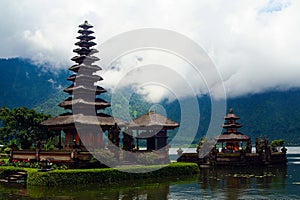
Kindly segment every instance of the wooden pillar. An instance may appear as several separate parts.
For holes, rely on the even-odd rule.
[[[65,135],[65,148],[68,148],[69,146],[70,135],[69,131],[65,130],[64,129]]]
[[[59,148],[61,151],[62,147],[62,143],[61,130],[59,130]]]

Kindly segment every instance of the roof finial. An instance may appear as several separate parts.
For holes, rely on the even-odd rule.
[[[155,114],[157,112],[153,109],[152,109],[147,113],[151,114]]]
[[[229,113],[232,114],[233,114],[233,108],[230,108]]]

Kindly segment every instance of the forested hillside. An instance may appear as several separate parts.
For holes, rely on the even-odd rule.
[[[228,109],[232,107],[237,115],[241,117],[240,122],[244,125],[240,131],[251,136],[253,140],[257,137],[266,135],[271,139],[278,139],[282,138],[286,141],[287,145],[300,145],[300,139],[299,135],[300,127],[300,89],[295,89],[284,91],[271,91],[263,93],[228,99],[227,104]],[[24,107],[33,108],[40,112],[43,112],[55,116],[63,112],[63,110],[56,105],[60,102],[68,96],[61,90],[70,84],[65,80],[68,75],[67,70],[63,70],[57,74],[49,71],[45,71],[45,68],[38,67],[23,59],[0,59],[1,74],[0,75],[0,107],[6,106],[10,108],[19,107]],[[115,100],[113,106],[116,116],[123,119],[128,111],[132,119],[148,112],[152,104],[146,101],[140,96],[136,94],[132,95],[129,100],[124,96],[128,90],[127,89],[117,94],[112,94],[119,96]],[[170,102],[164,101],[160,103],[165,109],[169,118],[175,121],[185,125],[184,131],[187,137],[178,138],[185,144],[189,135],[194,135],[188,128],[195,122],[192,116],[181,117],[180,106],[178,101]],[[207,95],[198,99],[199,103],[199,108],[201,113],[198,131],[194,142],[196,143],[205,133],[210,122],[210,99]],[[111,93],[110,91],[101,97],[111,102]],[[188,104],[192,100],[188,98],[181,100]],[[111,107],[105,111],[111,115]],[[125,105],[129,105],[129,110],[126,109]],[[176,131],[170,134],[172,135],[176,134]]]
[[[45,101],[50,97],[55,94],[66,84],[65,80],[68,74],[67,70],[61,70],[54,72],[49,70],[50,66],[37,66],[31,63],[29,60],[17,58],[11,59],[0,59],[0,67],[1,71],[0,76],[0,107],[6,106],[10,108],[25,106],[29,107],[33,107]]]

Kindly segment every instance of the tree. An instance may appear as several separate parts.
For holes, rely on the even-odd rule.
[[[279,148],[283,146],[285,142],[284,141],[283,139],[278,139],[280,140],[274,140],[270,143],[272,144],[270,145],[274,152],[275,151],[279,151]]]
[[[1,122],[0,135],[0,139],[3,143],[8,144],[14,139],[19,147],[20,145],[22,149],[29,149],[36,141],[41,140],[45,140],[54,136],[56,134],[52,131],[48,131],[47,128],[40,125],[41,122],[51,117],[50,115],[42,114],[44,113],[39,113],[34,110],[30,110],[24,107],[20,108],[15,108],[11,110],[5,107],[0,109],[0,118]]]

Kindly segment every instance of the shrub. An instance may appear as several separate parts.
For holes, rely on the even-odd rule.
[[[72,184],[102,183],[104,184],[111,183],[118,183],[127,180],[132,180],[148,178],[159,178],[169,176],[175,176],[190,175],[199,173],[199,169],[197,164],[193,163],[173,163],[169,165],[142,166],[136,167],[129,167],[132,171],[137,172],[142,171],[152,171],[146,173],[133,173],[123,172],[116,169],[111,168],[93,169],[83,169],[61,170],[55,170],[47,172],[38,172],[32,170],[28,172],[28,185],[49,186]],[[155,169],[159,167],[163,167],[158,170],[153,171],[150,169]]]
[[[282,139],[278,139],[280,140],[274,140],[270,143],[272,144],[270,145],[273,151],[278,151],[280,147],[282,147],[284,144],[284,140]]]
[[[10,147],[6,147],[6,149],[5,147],[3,151],[8,154],[10,153],[11,149]]]
[[[37,162],[30,162],[30,160],[22,160],[24,161],[14,160],[10,161],[9,159],[2,159],[0,162],[0,166],[10,166],[20,168],[40,168],[39,163]]]

